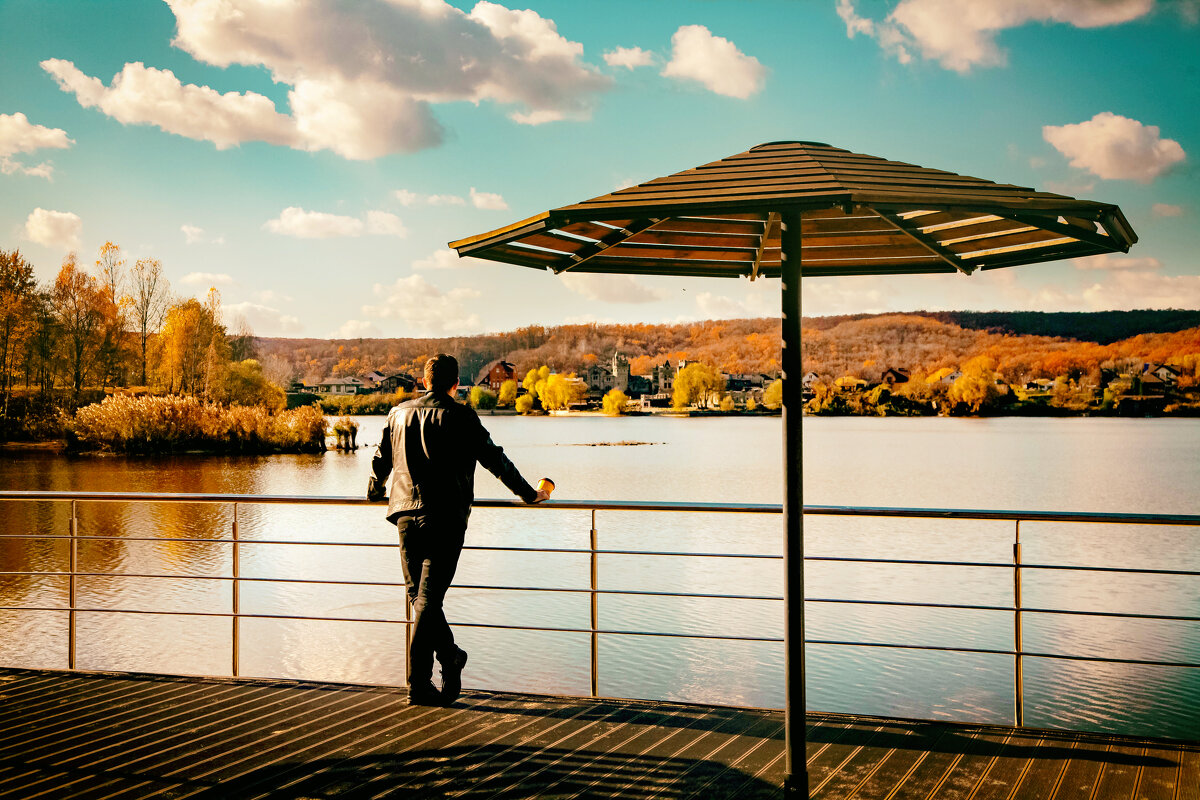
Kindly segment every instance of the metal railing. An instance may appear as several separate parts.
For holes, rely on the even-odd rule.
[[[12,534],[0,529],[0,539],[68,540],[68,571],[0,571],[0,576],[67,577],[67,607],[0,606],[0,611],[56,611],[68,613],[68,669],[76,669],[76,614],[109,613],[231,618],[232,656],[230,675],[240,674],[240,619],[269,619],[403,624],[411,636],[412,614],[406,595],[404,619],[249,613],[241,611],[240,588],[245,583],[316,584],[399,588],[406,584],[390,582],[242,576],[240,566],[242,548],[247,545],[325,546],[396,549],[396,543],[243,538],[238,530],[240,505],[381,505],[358,497],[330,497],[180,493],[0,491],[0,501],[50,501],[71,503],[69,534],[35,533]],[[1028,615],[1063,615],[1167,621],[1200,622],[1198,616],[1031,607],[1022,603],[1022,574],[1027,570],[1200,577],[1196,570],[1024,563],[1020,552],[1022,522],[1053,522],[1200,527],[1200,515],[1089,513],[876,507],[807,506],[805,516],[1012,521],[1012,561],[974,561],[806,555],[805,561],[1012,570],[1013,602],[1009,605],[808,597],[805,603],[1005,612],[1013,614],[1013,645],[1011,649],[806,638],[806,644],[1008,656],[1014,658],[1013,719],[1017,727],[1024,724],[1023,659],[1032,658],[1163,667],[1200,668],[1198,662],[1030,651],[1024,648],[1022,636],[1023,618]],[[598,697],[598,640],[600,636],[642,636],[782,643],[782,637],[600,629],[597,599],[602,595],[769,601],[783,602],[782,596],[599,588],[598,558],[602,556],[624,555],[672,558],[753,559],[783,560],[776,554],[600,549],[595,516],[600,511],[677,512],[768,515],[783,513],[780,505],[760,504],[629,502],[621,501],[560,501],[532,506],[512,501],[477,500],[474,507],[530,510],[581,510],[591,512],[588,549],[477,545],[466,545],[464,550],[574,554],[589,556],[589,586],[585,588],[455,584],[455,588],[585,594],[590,598],[590,624],[587,628],[518,625],[456,621],[454,626],[590,635],[590,691]],[[202,503],[232,505],[233,515],[229,539],[89,535],[79,533],[78,503]],[[78,544],[85,541],[155,542],[225,544],[232,547],[230,576],[79,571]],[[151,578],[230,581],[232,601],[230,611],[175,611],[78,606],[77,579],[93,577]]]

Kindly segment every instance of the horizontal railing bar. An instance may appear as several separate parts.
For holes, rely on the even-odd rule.
[[[815,598],[805,597],[805,603],[835,604],[868,605],[925,608],[1011,612],[1017,610],[1012,606],[1000,606],[921,602],[915,601],[900,601],[830,598]]]
[[[1200,571],[1175,570],[1144,568],[1101,567],[1091,566],[1059,565],[1031,564],[1022,564],[1021,569],[1033,569],[1047,571],[1080,571],[1164,575],[1187,576],[1200,576]]]
[[[805,556],[804,561],[864,563],[910,565],[947,566],[993,568],[1006,568],[1010,570],[1014,567],[1012,562],[985,562],[896,559],[849,557],[819,556]]]
[[[1189,668],[1200,668],[1200,663],[1172,661],[1116,658],[1009,650],[928,645],[910,645],[899,643],[859,642],[835,640],[805,639],[806,644],[945,652],[1010,656],[1021,655],[1025,657],[1103,663]],[[134,614],[164,616],[184,616],[307,621],[350,622],[384,624],[413,624],[410,620],[394,619],[331,617],[220,612],[163,611],[138,609],[122,609],[77,607],[73,610],[80,613]],[[528,626],[483,623],[453,622],[455,626],[477,628],[607,635],[617,635],[716,640],[751,641],[770,643],[783,643],[782,638],[683,633]],[[9,606],[0,607],[0,611],[23,611],[68,612],[73,609],[59,607]]]
[[[804,507],[804,514],[833,516],[884,517],[1060,522],[1079,522],[1200,526],[1200,515],[1076,512],[833,506],[818,505]],[[158,502],[383,506],[385,501],[372,501],[360,496],[251,495],[234,494],[2,490],[0,500],[50,501],[61,500],[108,502],[148,501]],[[751,513],[782,514],[782,506],[775,504],[751,504],[590,500],[558,500],[532,505],[513,500],[475,499],[474,506],[478,508],[520,508],[548,510],[678,511],[706,513]]]

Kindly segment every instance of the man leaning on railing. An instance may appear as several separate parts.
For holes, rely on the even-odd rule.
[[[473,409],[454,400],[459,383],[458,364],[454,357],[440,353],[427,361],[423,370],[427,393],[390,409],[368,484],[368,499],[382,500],[388,487],[388,520],[397,523],[407,593],[415,613],[407,660],[410,705],[449,705],[461,693],[461,672],[467,660],[467,652],[457,647],[443,611],[443,601],[457,567],[474,496],[473,483],[476,463],[482,464],[527,504],[548,500],[549,491],[533,488],[491,438]],[[434,654],[441,666],[442,686],[440,691],[431,683]]]

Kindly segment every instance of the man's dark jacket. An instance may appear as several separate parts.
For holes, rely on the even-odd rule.
[[[466,523],[474,497],[473,485],[476,463],[481,464],[503,482],[505,486],[526,502],[535,501],[537,493],[491,438],[472,408],[454,401],[447,393],[428,392],[422,396],[398,405],[390,410],[381,443],[373,460],[368,496],[382,500],[384,483],[390,472],[388,520],[394,522],[402,515],[437,513],[447,515]]]

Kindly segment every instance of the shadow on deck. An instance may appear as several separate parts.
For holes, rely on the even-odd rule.
[[[408,707],[404,689],[283,681],[263,681],[0,669],[0,798],[29,798],[334,798],[443,797],[780,798],[783,775],[783,717],[778,712],[647,702],[469,692],[451,709]],[[1200,800],[1200,753],[1195,746],[1100,736],[812,714],[807,721],[810,785],[814,798],[1117,798]]]

